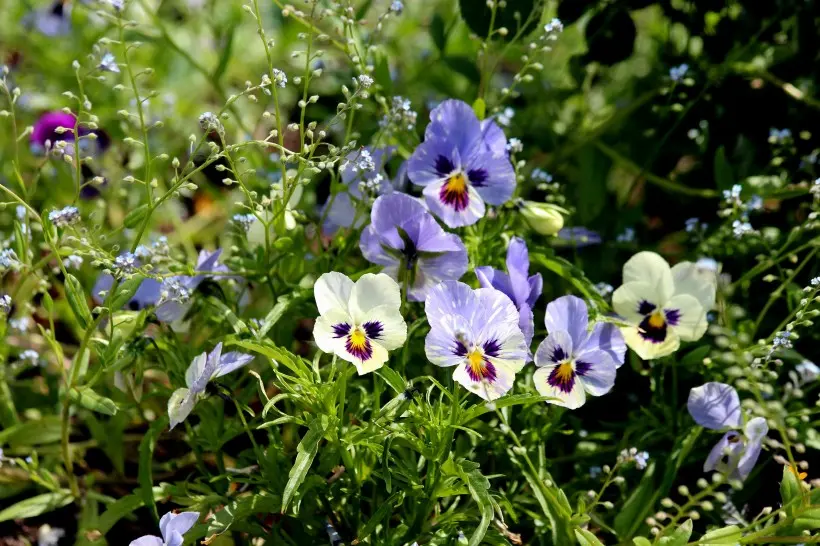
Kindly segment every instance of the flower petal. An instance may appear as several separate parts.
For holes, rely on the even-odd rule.
[[[621,328],[621,332],[627,345],[643,359],[650,360],[669,355],[676,351],[680,345],[680,337],[670,328],[666,333],[664,339],[657,342],[647,338],[639,331],[638,327]]]
[[[407,335],[407,326],[400,312],[399,308],[389,304],[376,306],[368,311],[366,321],[361,323],[370,340],[377,342],[388,351],[401,347],[405,342]]]
[[[314,339],[319,349],[326,353],[335,354],[341,357],[345,346],[345,336],[349,330],[353,325],[353,319],[345,312],[336,308],[318,317],[315,322],[313,331]],[[342,336],[343,329],[341,325],[345,325],[347,328]]]
[[[558,364],[570,359],[573,355],[573,342],[569,332],[562,330],[553,330],[544,341],[540,343],[535,355],[535,365],[538,367],[550,367]]]
[[[551,384],[551,378],[558,367],[557,365],[539,368],[534,374],[533,380],[537,391],[543,396],[548,396],[554,398],[546,402],[571,409],[576,409],[584,404],[586,399],[586,395],[582,383],[576,377],[570,378],[571,383],[568,390]]]
[[[388,351],[377,342],[371,342],[371,348],[372,352],[370,356],[367,360],[362,360],[357,358],[347,359],[356,366],[358,375],[364,375],[380,368],[387,362],[389,358]]]
[[[664,310],[669,326],[674,329],[678,336],[685,341],[695,341],[701,338],[704,334],[708,326],[706,311],[695,297],[687,294],[679,294],[672,297],[664,306]]]
[[[401,298],[399,285],[386,274],[379,274],[367,273],[357,280],[351,292],[349,304],[350,314],[358,326],[369,320],[371,310],[379,306],[386,306],[394,308],[397,313],[401,305]]]
[[[681,262],[671,268],[671,272],[674,280],[675,294],[689,294],[697,299],[706,311],[712,310],[715,306],[715,302],[717,282],[717,271],[700,266],[696,263],[690,262]]]
[[[474,290],[464,283],[456,281],[444,281],[435,286],[429,293],[425,301],[425,312],[429,323],[432,328],[444,317],[448,315],[455,315],[463,317],[468,325],[472,324],[474,318],[479,312],[479,300]]]
[[[365,259],[372,263],[386,266],[400,263],[399,259],[385,251],[385,239],[376,229],[374,224],[369,224],[361,233],[359,245],[360,249]]]
[[[450,367],[464,363],[467,349],[472,343],[470,328],[470,323],[463,317],[452,313],[439,318],[435,324],[431,324],[431,328],[425,339],[425,352],[427,359],[435,365],[442,367]]]
[[[244,366],[253,361],[254,356],[245,354],[238,352],[229,352],[222,355],[219,362],[219,365],[214,377],[220,377],[232,372]]]
[[[454,369],[453,379],[467,389],[485,400],[490,401],[498,399],[511,390],[514,384],[516,370],[508,366],[501,362],[491,361],[489,364],[485,363],[488,369],[489,377],[476,381],[471,373],[470,364],[464,361]]]
[[[667,262],[658,253],[643,251],[632,256],[623,267],[623,283],[639,282],[646,283],[653,287],[653,292],[659,298],[658,305],[664,304],[674,293],[674,284],[671,270]]]
[[[353,281],[343,274],[338,272],[330,272],[322,274],[314,285],[314,294],[318,310],[320,315],[324,315],[332,309],[338,309],[348,314],[348,307],[354,285]]]
[[[171,512],[166,513],[160,520],[160,529],[163,536],[167,540],[171,533],[175,532],[182,535],[188,532],[198,520],[200,513],[190,511],[175,514]]]
[[[453,203],[447,202],[442,196],[445,185],[448,183],[446,179],[442,179],[425,187],[423,193],[427,204],[431,211],[449,227],[453,228],[471,225],[475,223],[485,215],[485,205],[480,195],[473,186],[468,184],[464,189],[463,200]]]
[[[163,541],[160,537],[148,535],[141,537],[136,539],[130,542],[129,546],[163,546]]]
[[[728,431],[723,436],[713,447],[704,463],[704,472],[710,472],[716,469],[721,472],[726,472],[736,468],[736,464],[745,446],[745,442],[736,431]],[[728,464],[723,462],[724,458],[728,458]]]
[[[582,344],[575,349],[576,355],[580,359],[587,351],[598,349],[607,352],[616,364],[617,369],[624,363],[626,350],[626,344],[623,336],[617,326],[609,323],[600,322],[595,324],[592,330]]]
[[[527,302],[530,295],[531,288],[529,282],[529,256],[527,247],[525,242],[520,237],[513,237],[510,242],[507,251],[506,263],[511,284],[512,292],[511,298],[516,305],[518,307]]]
[[[461,153],[477,146],[481,143],[482,132],[480,123],[471,106],[461,100],[449,99],[444,101],[430,112],[430,121],[425,132],[425,140],[432,138],[444,139],[452,143]]]
[[[186,384],[189,388],[197,390],[203,390],[198,388],[205,374],[207,363],[207,352],[204,352],[194,358],[186,371]],[[210,378],[209,376],[205,381],[206,383]]]
[[[609,392],[614,386],[617,368],[616,363],[607,352],[600,350],[592,350],[585,352],[583,356],[577,356],[574,364],[575,370],[586,392],[594,396],[601,396]]]
[[[475,188],[482,200],[492,205],[502,205],[510,200],[515,190],[516,184],[515,171],[507,154],[497,155],[488,154],[480,146],[466,154],[462,152],[463,165],[471,181],[471,186]]]
[[[637,325],[642,321],[645,315],[661,307],[664,302],[660,294],[656,292],[652,285],[646,282],[628,282],[623,284],[614,291],[612,297],[613,310],[627,321]]]
[[[196,394],[185,388],[181,388],[174,391],[168,402],[168,411],[170,422],[170,429],[172,429],[186,419],[190,415],[196,403]]]
[[[425,186],[441,182],[456,168],[460,167],[460,157],[454,143],[438,138],[426,138],[415,150],[407,162],[407,174],[414,185]]]
[[[559,331],[563,330],[569,333],[572,339],[573,346],[580,346],[587,337],[588,315],[587,305],[583,300],[575,296],[568,295],[560,297],[548,304],[545,316],[545,324],[548,332]]]
[[[739,427],[741,420],[741,408],[738,394],[734,388],[727,384],[716,382],[710,382],[698,387],[691,389],[687,403],[687,409],[697,424],[713,430],[721,430],[728,427]]]

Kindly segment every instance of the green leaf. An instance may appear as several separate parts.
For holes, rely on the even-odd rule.
[[[134,276],[119,284],[115,295],[109,304],[112,311],[115,311],[120,309],[130,301],[145,278],[138,276]]]
[[[820,507],[816,508],[812,508],[804,511],[796,517],[793,523],[793,527],[799,534],[806,530],[815,530],[820,529]]]
[[[294,302],[297,298],[292,294],[280,296],[277,300],[277,302],[265,317],[257,334],[257,339],[264,338],[271,329],[282,317],[288,309]]]
[[[703,546],[707,546],[727,544],[738,544],[742,536],[742,530],[736,525],[729,526],[713,530],[703,535],[698,542]]]
[[[124,224],[126,228],[134,228],[138,226],[144,219],[148,215],[151,210],[150,205],[144,204],[137,207],[131,211],[127,214],[124,220]]]
[[[481,514],[481,521],[470,538],[467,546],[477,546],[482,542],[492,520],[494,512],[492,499],[489,492],[490,482],[478,469],[467,472],[467,477],[466,484],[471,496],[478,506]]]
[[[588,531],[580,528],[575,528],[575,534],[576,538],[580,546],[605,546],[595,535]]]
[[[144,500],[140,495],[132,494],[121,498],[109,505],[107,510],[99,517],[96,529],[104,535],[121,519],[135,511],[144,505]]]
[[[803,496],[802,488],[796,475],[791,471],[791,467],[786,464],[783,468],[780,490],[782,505],[790,516],[794,514],[796,509],[800,506],[801,502],[798,502]]]
[[[228,66],[233,50],[234,40],[236,25],[232,25],[225,35],[220,39],[222,50],[217,66],[214,71],[211,79],[215,82],[219,82]]]
[[[69,391],[69,395],[70,399],[87,409],[103,414],[112,416],[116,414],[119,408],[112,400],[97,393],[87,386],[80,386]]]
[[[579,155],[580,172],[577,187],[577,214],[580,224],[586,225],[599,216],[610,199],[608,198],[607,181],[608,175],[612,165],[612,160],[597,148],[593,146],[586,146],[580,150]]]
[[[61,418],[55,415],[45,417],[39,420],[35,420],[16,425],[0,431],[0,445],[7,444],[12,447],[44,445],[59,442],[61,438],[62,428]]]
[[[483,120],[486,115],[486,104],[484,100],[480,97],[474,101],[472,107],[474,112],[479,120]]]
[[[276,363],[284,366],[301,377],[307,377],[311,375],[311,369],[303,362],[301,358],[277,346],[268,340],[262,340],[258,342],[243,340],[234,340],[226,342],[226,346],[234,345],[260,354],[269,358]]]
[[[397,372],[386,365],[376,371],[375,373],[384,379],[396,393],[402,393],[407,389],[407,384],[403,377]]]
[[[284,513],[298,488],[304,480],[315,457],[318,451],[319,444],[323,437],[328,425],[328,421],[326,416],[318,416],[310,423],[308,431],[297,446],[297,456],[294,464],[289,473],[289,478],[283,494],[281,512]]]
[[[643,537],[634,537],[633,540],[633,544],[636,546],[652,546],[652,542],[649,540]]]
[[[402,493],[400,492],[396,492],[383,502],[361,529],[358,534],[357,539],[359,543],[371,535],[379,524],[390,516],[394,508],[394,504]]]
[[[453,71],[464,76],[471,82],[475,84],[479,83],[481,76],[479,70],[474,62],[471,58],[464,56],[449,56],[443,58],[444,63]]]
[[[68,505],[73,502],[73,498],[69,490],[60,490],[60,491],[43,494],[23,500],[0,511],[0,522],[17,519],[25,519],[32,518],[51,511]]]
[[[716,184],[718,190],[729,190],[735,183],[735,178],[733,170],[726,157],[725,147],[721,146],[716,152],[714,160],[714,176]]]
[[[709,345],[702,345],[704,346],[697,347],[687,353],[680,361],[680,365],[686,368],[701,366],[703,363],[703,359],[707,357],[710,352],[712,347]]]
[[[385,94],[389,95],[393,94],[393,83],[392,79],[387,55],[381,53],[376,56],[376,62],[373,75],[375,80],[381,87]]]
[[[686,521],[673,531],[671,535],[660,539],[659,543],[665,546],[685,546],[688,542],[690,536],[691,536],[693,528],[693,523],[691,519],[687,519]]]
[[[523,25],[523,35],[527,34],[533,30],[540,20],[540,2],[536,0],[507,0],[505,9],[497,9],[493,27],[494,31],[504,26],[508,31],[506,35],[502,36],[494,32],[493,37],[508,40],[512,40],[519,29],[519,24]],[[491,9],[482,0],[459,0],[461,16],[472,32],[481,38],[486,38],[489,34],[492,15]],[[518,11],[520,19],[514,17]]]
[[[253,515],[259,513],[267,515],[278,512],[281,507],[281,500],[278,496],[263,495],[259,494],[242,497],[238,499],[223,509],[215,512],[213,517],[208,521],[208,535],[221,534],[227,531],[236,524],[248,520]]]
[[[610,307],[595,289],[593,283],[587,278],[582,270],[563,258],[553,255],[549,255],[537,253],[533,253],[530,260],[537,263],[561,277],[572,285],[588,300],[593,301],[599,309],[605,310]]]
[[[75,316],[82,328],[86,329],[91,324],[92,320],[91,313],[87,303],[85,293],[78,279],[70,273],[66,275],[65,284],[65,291],[68,302]]]
[[[152,464],[153,454],[157,440],[160,435],[168,425],[168,419],[167,415],[163,415],[151,424],[147,433],[142,439],[140,443],[139,450],[140,455],[139,460],[138,481],[140,485],[139,493],[142,497],[144,503],[152,513],[155,519],[159,519],[153,493],[153,471]]]
[[[496,408],[500,409],[506,407],[517,405],[525,405],[552,400],[552,397],[547,397],[534,394],[516,394],[506,396],[492,402],[495,407],[491,410],[486,402],[480,402],[471,407],[463,412],[459,421],[459,425],[466,425],[471,421],[484,414],[490,412],[494,412]]]
[[[444,21],[440,14],[436,13],[433,17],[430,24],[430,34],[438,50],[443,54],[446,48],[447,39]]]

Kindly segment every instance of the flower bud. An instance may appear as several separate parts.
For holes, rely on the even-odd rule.
[[[521,200],[517,204],[520,212],[524,218],[533,230],[542,235],[550,236],[554,235],[563,228],[564,222],[563,214],[568,212],[564,209],[552,204]]]

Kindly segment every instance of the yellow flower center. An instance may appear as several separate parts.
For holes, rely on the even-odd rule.
[[[655,312],[649,317],[648,324],[650,327],[658,329],[662,328],[665,324],[665,318],[661,312]]]
[[[447,188],[449,192],[460,194],[464,192],[466,188],[467,184],[466,178],[462,172],[457,172],[449,177],[448,182]]]
[[[562,384],[567,384],[571,382],[573,378],[573,373],[574,371],[572,365],[569,361],[565,361],[556,368],[555,375],[555,379],[557,383]]]
[[[471,369],[476,375],[482,375],[484,367],[484,358],[482,353],[478,350],[474,350],[468,354],[467,358]]]
[[[358,349],[364,349],[367,341],[365,333],[360,329],[356,328],[350,335],[349,338],[349,342],[352,347]]]

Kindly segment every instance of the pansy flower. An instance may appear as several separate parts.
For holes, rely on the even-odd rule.
[[[204,352],[194,358],[186,372],[185,377],[187,388],[178,388],[169,399],[168,408],[171,429],[186,419],[190,414],[200,397],[204,394],[207,384],[213,379],[220,377],[236,370],[252,361],[255,357],[237,352],[222,353],[222,344],[220,341],[210,353]]]
[[[364,198],[363,188],[374,195],[390,194],[394,188],[385,171],[384,166],[396,150],[392,147],[384,148],[365,147],[359,151],[352,152],[346,156],[339,173],[344,189],[329,197],[321,210],[321,216],[323,220],[323,232],[331,235],[341,228],[359,227],[364,224],[366,216],[360,214],[357,218],[357,210],[356,203]]]
[[[475,394],[488,401],[500,398],[513,387],[515,376],[524,366],[528,357],[528,350],[524,336],[519,326],[519,313],[512,302],[504,293],[492,288],[471,289],[468,285],[455,281],[444,281],[431,290],[425,302],[425,311],[431,329],[425,340],[425,354],[433,364],[444,367],[454,367],[453,379]]]
[[[511,198],[516,182],[514,169],[506,153],[501,153],[500,149],[503,132],[494,122],[482,125],[469,105],[459,100],[446,100],[430,113],[431,121],[426,130],[424,142],[418,146],[408,161],[408,175],[413,183],[424,187],[423,193],[430,210],[450,227],[459,227],[473,224],[483,217],[485,212],[485,201],[492,205],[501,205]]]
[[[337,272],[330,272],[322,275],[314,284],[314,294],[319,313],[314,329],[314,339],[321,350],[353,363],[360,375],[371,372],[383,366],[388,361],[388,351],[401,347],[404,343],[407,335],[407,327],[400,312],[401,300],[398,284],[386,274],[365,274],[354,283],[349,277]]]
[[[24,21],[27,26],[31,27],[42,34],[49,37],[54,37],[66,35],[70,33],[72,28],[71,19],[71,5],[65,0],[54,0],[50,5],[42,8],[29,14]]]
[[[541,273],[529,276],[529,257],[526,243],[521,238],[513,237],[509,244],[506,257],[507,273],[486,266],[476,267],[475,272],[480,284],[484,288],[491,287],[501,291],[512,300],[519,312],[519,325],[524,335],[527,346],[531,344],[534,333],[534,321],[532,309],[541,293],[543,284]]]
[[[458,280],[468,269],[468,258],[466,248],[458,236],[444,231],[420,201],[403,193],[394,193],[376,198],[371,213],[371,224],[361,233],[360,248],[365,258],[370,262],[384,266],[383,272],[403,285],[407,283],[407,298],[412,301],[423,301],[432,287],[444,280]]]
[[[763,440],[768,432],[767,420],[759,416],[750,420],[744,425],[742,434],[739,430],[742,423],[741,407],[738,395],[734,388],[724,383],[710,382],[691,390],[687,404],[687,409],[697,424],[712,430],[723,430],[730,428],[712,449],[704,464],[704,471],[709,472],[716,470],[726,475],[731,479],[745,480],[753,468],[761,452]]]
[[[162,537],[150,535],[146,535],[131,542],[128,546],[181,546],[183,543],[183,536],[197,523],[200,514],[197,512],[185,512],[177,513],[167,512],[160,520],[159,526]]]
[[[653,359],[668,355],[677,350],[681,341],[696,341],[702,337],[707,327],[707,311],[714,306],[716,285],[713,276],[701,275],[695,265],[689,262],[683,262],[671,268],[665,260],[656,253],[644,251],[634,255],[623,267],[623,284],[613,292],[613,309],[633,326],[621,328],[626,342],[642,359]]]
[[[548,402],[571,409],[576,409],[585,403],[587,393],[594,396],[600,396],[609,392],[614,384],[616,371],[624,362],[626,348],[623,337],[616,326],[608,323],[596,323],[590,332],[588,328],[589,317],[586,303],[576,296],[563,296],[546,305],[545,324],[549,335],[539,346],[535,355],[535,363],[538,368],[533,377],[538,393],[554,398]]]

